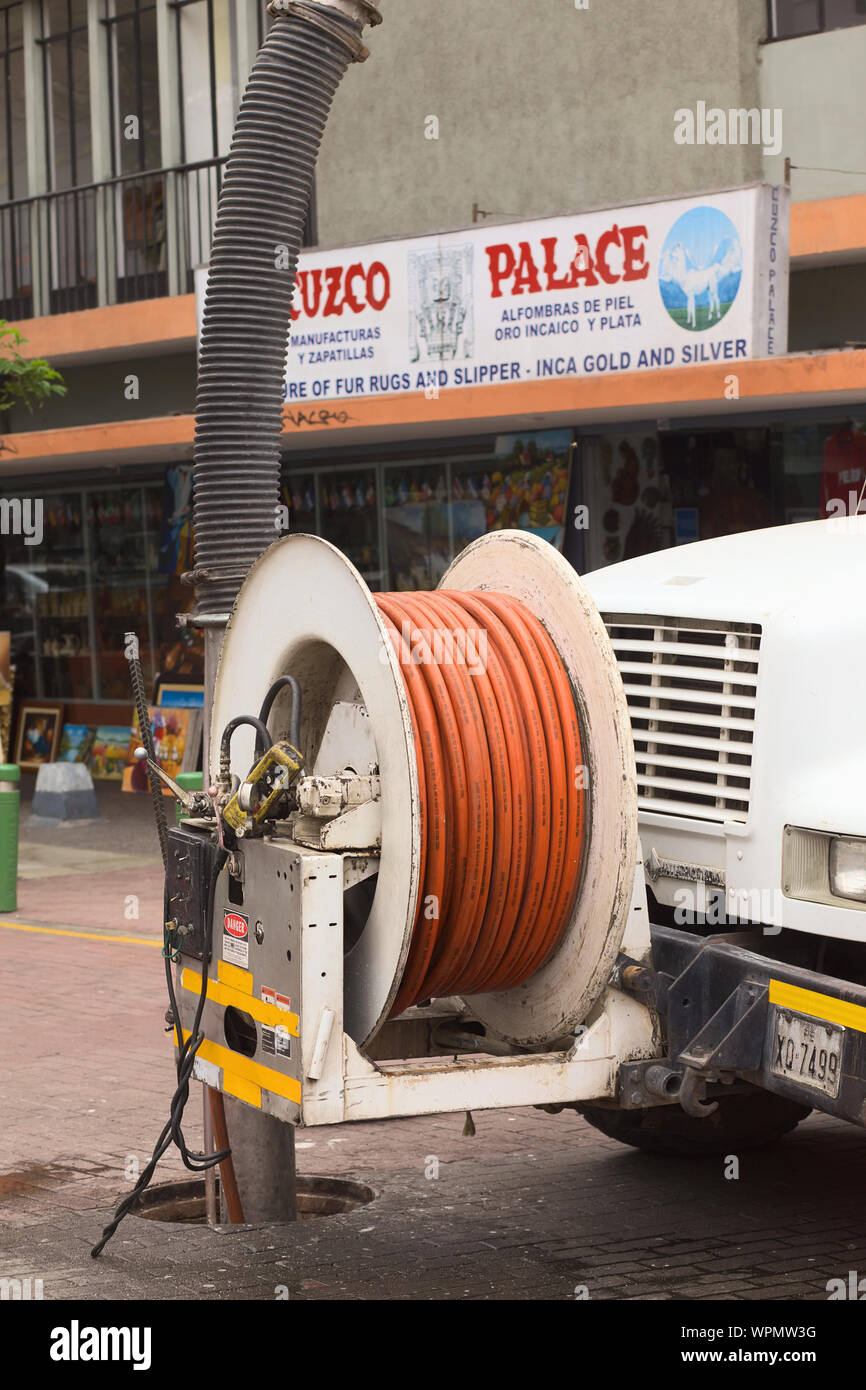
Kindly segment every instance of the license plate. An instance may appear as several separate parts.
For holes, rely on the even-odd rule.
[[[776,1006],[773,1011],[771,1070],[774,1074],[810,1087],[835,1098],[839,1091],[844,1028],[787,1010]]]

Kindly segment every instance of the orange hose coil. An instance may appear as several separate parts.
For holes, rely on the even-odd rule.
[[[438,591],[429,593],[393,593],[374,596],[400,662],[414,730],[421,803],[421,886],[409,954],[391,1016],[421,1000],[449,994],[468,995],[512,988],[528,979],[552,956],[569,921],[579,885],[586,823],[580,734],[573,695],[564,666],[544,626],[518,600],[499,593]]]

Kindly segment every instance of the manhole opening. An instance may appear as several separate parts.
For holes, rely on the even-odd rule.
[[[131,1208],[131,1214],[144,1219],[171,1223],[206,1224],[205,1185],[203,1178],[155,1185],[147,1189]],[[368,1185],[354,1180],[327,1176],[299,1175],[297,1179],[297,1206],[299,1219],[344,1214],[371,1203],[376,1194]],[[217,1180],[217,1198],[219,1206],[219,1180]]]

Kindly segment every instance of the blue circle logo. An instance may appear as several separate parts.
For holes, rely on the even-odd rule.
[[[671,318],[687,332],[703,332],[719,323],[734,303],[741,283],[743,262],[742,243],[733,222],[715,207],[703,206],[686,211],[673,225],[663,245],[659,267],[659,284],[662,300]]]

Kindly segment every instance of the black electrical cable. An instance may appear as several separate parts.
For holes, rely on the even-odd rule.
[[[196,1055],[205,1037],[200,1026],[207,994],[208,965],[212,941],[213,910],[217,880],[228,858],[228,850],[220,849],[216,856],[208,894],[206,922],[202,956],[201,986],[192,1027],[188,1038],[183,1042],[180,1017],[171,975],[171,962],[168,955],[164,955],[167,982],[173,1020],[179,1047],[176,1067],[177,1085],[170,1104],[170,1116],[157,1141],[150,1160],[131,1191],[117,1206],[114,1216],[104,1229],[101,1238],[91,1250],[91,1257],[97,1258],[122,1221],[148,1186],[161,1159],[173,1142],[178,1147],[185,1165],[192,1172],[202,1172],[226,1160],[232,1154],[230,1149],[210,1154],[197,1154],[188,1149],[180,1127],[187,1099]]]
[[[267,721],[276,698],[280,691],[289,686],[292,691],[292,702],[289,735],[289,742],[294,749],[300,750],[301,690],[298,681],[290,675],[284,675],[275,680],[266,694],[259,713],[259,719],[266,725]]]

